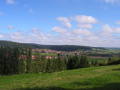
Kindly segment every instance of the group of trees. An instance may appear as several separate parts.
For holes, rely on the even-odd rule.
[[[32,49],[22,49],[17,47],[13,48],[9,47],[0,47],[0,75],[10,75],[15,74],[30,73],[40,73],[38,72],[49,73],[59,71],[66,70],[66,63],[64,59],[61,59],[59,56],[56,60],[55,58],[51,59],[45,59],[45,57],[43,56],[39,56],[41,55],[37,52],[35,52],[34,56],[36,57],[32,58],[33,52],[32,54]]]
[[[80,68],[89,67],[90,65],[90,64],[86,55],[82,55],[81,57],[78,57],[76,53],[75,56],[71,57],[68,58],[67,69],[75,69]]]
[[[16,48],[5,47],[1,47],[0,50],[0,74],[2,75],[7,74],[5,75],[16,74],[23,72],[23,68],[24,68],[22,64],[24,64],[24,61],[20,59],[19,60],[19,56],[22,52],[22,50],[20,50],[20,49],[16,47]]]
[[[108,61],[107,65],[113,65],[120,64],[120,58],[117,56],[113,56],[109,58]]]
[[[110,57],[108,61],[108,63],[101,62],[101,63],[96,60],[97,61],[91,61],[91,62],[89,61],[87,56],[86,55],[78,56],[76,53],[75,56],[70,56],[62,58],[61,56],[58,56],[58,58],[47,59],[43,56],[41,56],[39,52],[34,52],[34,58],[32,58],[33,52],[32,54],[32,49],[25,49],[16,47],[12,48],[14,47],[0,47],[0,75],[9,75],[14,74],[31,73],[40,73],[38,72],[49,73],[56,72],[66,70],[66,69],[68,70],[81,68],[93,66],[98,66],[109,65],[120,64],[120,58],[116,56]]]
[[[34,52],[34,56],[36,57],[32,58],[33,52],[32,54],[32,49],[23,49],[16,47],[15,48],[11,47],[0,47],[0,75],[10,75],[14,74],[31,73],[37,73],[41,72],[45,73],[49,73],[61,71],[68,69],[73,69],[87,67],[89,66],[89,62],[88,61],[87,56],[81,56],[81,58],[76,55],[72,57],[68,58],[61,58],[59,55],[58,58],[47,59],[43,56],[41,56],[39,52]]]

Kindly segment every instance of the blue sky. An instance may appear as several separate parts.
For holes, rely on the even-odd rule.
[[[82,45],[89,46],[110,47],[120,47],[120,0],[0,0],[0,40],[7,40],[19,42],[24,43],[32,43],[45,44],[66,45]]]

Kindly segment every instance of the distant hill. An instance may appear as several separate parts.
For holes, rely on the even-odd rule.
[[[0,46],[6,46],[15,47],[15,46],[27,48],[31,48],[36,49],[34,48],[44,49],[48,49],[60,51],[71,51],[84,50],[91,50],[94,48],[92,47],[87,46],[83,46],[71,45],[44,45],[32,43],[19,43],[10,41],[6,41],[0,40]],[[105,48],[100,48],[99,46],[100,49],[104,49]],[[94,47],[95,48],[96,48],[98,47]]]
[[[23,48],[21,47],[26,48],[35,48],[32,46],[26,45],[16,42],[10,41],[0,40],[0,48],[1,46],[5,47],[9,46],[10,47],[18,47]]]
[[[48,49],[60,51],[71,51],[84,50],[92,50],[92,47],[87,46],[83,46],[71,45],[43,45],[31,43],[25,43],[25,45],[29,45],[34,47],[35,48],[39,48]]]

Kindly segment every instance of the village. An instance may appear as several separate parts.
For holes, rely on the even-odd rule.
[[[59,57],[57,56],[62,56],[60,57],[64,58],[69,55],[72,56],[76,54],[79,55],[83,53],[85,53],[90,52],[88,50],[84,51],[83,50],[79,51],[68,52],[64,51],[59,51],[48,49],[32,49],[33,52],[38,52],[42,55],[43,53],[46,59],[50,59],[55,58],[55,59]],[[35,57],[36,56],[32,55],[32,59],[35,59]],[[52,54],[52,55],[51,56],[51,54]]]

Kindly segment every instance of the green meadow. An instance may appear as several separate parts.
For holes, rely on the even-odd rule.
[[[0,76],[0,90],[120,90],[120,65],[111,65],[113,66],[109,66],[93,67],[86,68],[71,70],[67,70],[62,72],[48,73],[28,74],[17,75],[5,76]]]
[[[56,54],[48,53],[49,54],[45,53],[40,53],[41,56],[58,56]]]

